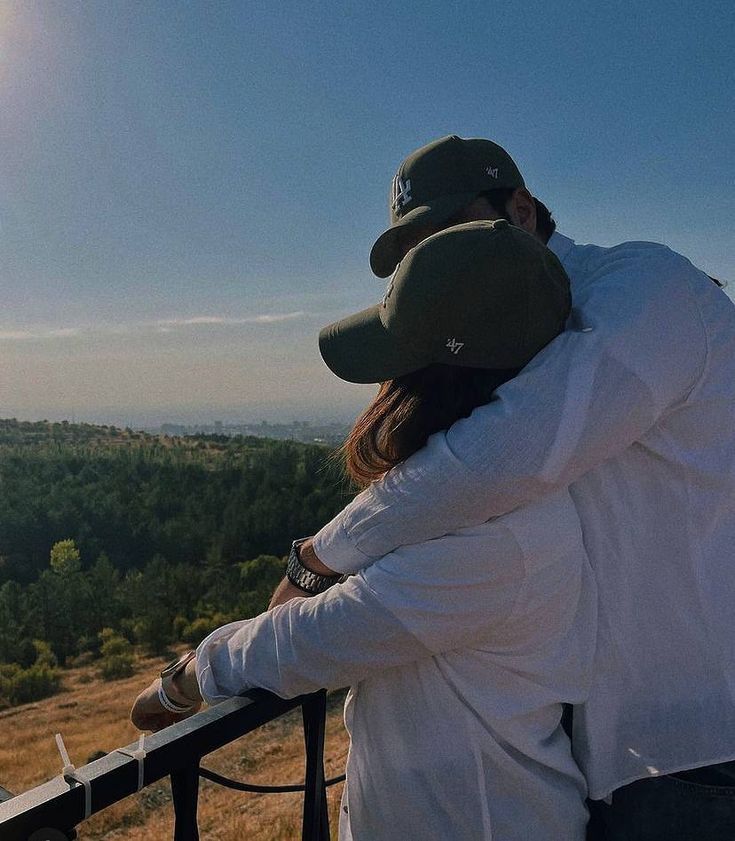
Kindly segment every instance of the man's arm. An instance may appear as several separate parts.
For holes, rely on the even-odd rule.
[[[509,618],[524,581],[524,556],[513,534],[500,522],[479,533],[452,535],[424,544],[399,549],[361,573],[315,597],[295,599],[253,619],[233,623],[216,630],[198,648],[196,662],[197,675],[203,698],[212,703],[256,687],[263,687],[285,698],[323,688],[338,688],[359,682],[373,673],[419,660],[487,638]]]
[[[621,261],[621,268],[597,282],[592,293],[579,293],[585,316],[592,320],[562,334],[536,357],[519,376],[499,389],[495,400],[430,439],[427,446],[357,496],[351,504],[317,534],[312,545],[317,556],[330,571],[353,573],[400,545],[418,542],[501,515],[568,483],[642,439],[663,413],[685,400],[703,371],[707,353],[703,324],[689,284],[703,281],[700,273],[687,260],[663,248],[642,259]]]

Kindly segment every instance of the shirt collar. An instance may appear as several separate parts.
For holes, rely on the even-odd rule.
[[[547,246],[558,258],[563,265],[571,250],[575,244],[573,240],[555,231],[547,242]]]

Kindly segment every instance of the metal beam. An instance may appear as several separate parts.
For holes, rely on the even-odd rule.
[[[144,786],[167,776],[190,769],[203,756],[301,705],[304,698],[285,700],[263,690],[252,690],[241,697],[233,698],[204,710],[185,720],[147,737],[145,743]],[[27,841],[35,831],[51,827],[71,835],[73,829],[86,818],[84,785],[68,782],[60,775],[48,782],[0,803],[0,838],[4,841]],[[138,762],[125,754],[114,751],[76,770],[91,783],[91,813],[96,813],[138,790]],[[138,746],[137,742],[124,748],[133,752]]]

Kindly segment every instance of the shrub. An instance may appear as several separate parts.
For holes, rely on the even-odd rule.
[[[101,658],[100,675],[106,680],[113,680],[128,677],[134,673],[132,647],[127,639],[109,628],[105,628],[99,633]]]
[[[76,648],[80,655],[76,658],[77,662],[82,655],[90,655],[94,658],[100,655],[100,643],[99,634],[95,633],[91,633],[91,634],[80,636],[77,641]]]
[[[36,665],[52,669],[56,668],[59,665],[56,657],[52,651],[48,642],[36,638],[33,642],[36,654],[35,663]]]
[[[26,637],[21,640],[14,654],[13,661],[18,664],[23,668],[29,668],[37,661],[37,650],[33,640]]]
[[[166,654],[172,639],[171,626],[160,613],[156,611],[155,615],[139,618],[134,624],[135,638],[138,644],[142,645],[149,654],[156,655]]]
[[[75,657],[67,659],[66,666],[70,668],[80,668],[89,666],[96,662],[99,658],[99,656],[90,651],[84,651]]]
[[[189,621],[185,616],[178,615],[174,618],[172,627],[175,639],[182,640],[184,631],[189,624]]]
[[[104,680],[113,680],[122,679],[131,676],[134,672],[132,659],[121,655],[115,655],[104,659],[101,664],[100,675]]]
[[[184,627],[181,633],[181,640],[194,647],[198,646],[209,634],[217,628],[231,621],[229,617],[221,613],[215,613],[210,616],[203,616],[196,619]]]
[[[135,631],[135,623],[133,619],[127,616],[120,621],[120,632],[131,644],[135,642],[136,638]]]
[[[27,669],[21,670],[16,676],[13,682],[13,703],[20,704],[42,699],[55,693],[59,689],[60,677],[58,671],[43,665],[34,665]]]
[[[60,678],[58,670],[42,664],[37,663],[26,669],[17,664],[0,664],[0,706],[4,707],[27,703],[47,697],[55,693],[59,689]]]

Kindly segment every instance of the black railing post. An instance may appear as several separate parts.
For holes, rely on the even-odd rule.
[[[197,817],[199,785],[199,762],[171,773],[170,777],[175,818],[174,841],[199,841]]]
[[[304,699],[302,706],[306,754],[306,765],[304,807],[302,830],[302,841],[330,841],[323,759],[326,716],[326,691],[322,690]]]

